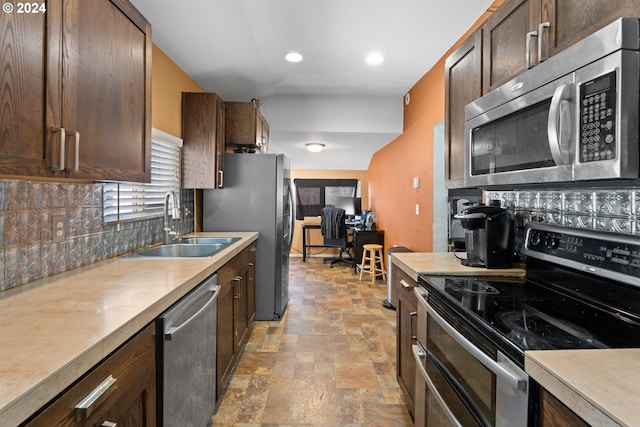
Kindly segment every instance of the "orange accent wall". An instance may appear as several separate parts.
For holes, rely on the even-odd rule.
[[[182,92],[205,92],[202,88],[181,69],[161,50],[154,43],[152,53],[152,126],[177,137],[182,137],[182,121],[181,117],[182,111]]]
[[[486,11],[476,22],[444,56],[410,89],[410,104],[404,108],[403,134],[398,137],[374,154],[368,168],[369,192],[369,205],[377,215],[378,227],[385,230],[385,249],[398,245],[405,246],[417,252],[432,252],[433,238],[432,228],[433,220],[433,177],[432,170],[433,160],[434,126],[444,119],[444,62],[452,51],[486,20],[490,13]],[[420,177],[420,189],[413,189],[413,177]],[[504,0],[497,0],[492,4],[492,9],[502,4]],[[415,214],[416,204],[420,205],[420,215]]]
[[[366,170],[313,170],[293,169],[289,172],[292,180],[297,178],[316,179],[359,179],[361,188],[362,208],[364,209],[368,208],[369,204],[368,183]],[[292,255],[302,255],[302,221],[296,221],[291,252]],[[310,230],[308,237],[308,244],[317,245],[321,245],[323,239],[320,230]],[[322,254],[326,253],[333,254],[336,252],[326,248],[313,248],[308,252],[311,254]]]

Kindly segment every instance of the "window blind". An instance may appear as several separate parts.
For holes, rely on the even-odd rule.
[[[165,193],[172,190],[179,197],[181,171],[180,166],[180,151],[183,140],[153,128],[152,133],[151,164],[151,183],[143,183],[117,182],[103,184],[103,219],[105,223],[109,223],[160,216],[163,214]]]

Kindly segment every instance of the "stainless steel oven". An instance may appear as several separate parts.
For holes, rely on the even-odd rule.
[[[417,362],[415,410],[416,427],[463,426],[538,426],[540,421],[539,406],[540,386],[523,371],[525,352],[529,350],[628,348],[640,348],[640,236],[564,227],[530,222],[525,226],[522,251],[526,258],[526,276],[522,278],[501,278],[497,277],[420,275],[415,292],[417,296],[417,344],[412,348]]]
[[[465,185],[472,187],[543,183],[565,183],[575,181],[592,181],[640,177],[639,161],[640,139],[639,135],[640,53],[640,21],[636,18],[623,18],[618,20],[468,105],[465,111]]]
[[[418,299],[417,320],[417,343],[412,348],[417,363],[415,425],[432,427],[449,426],[501,426],[508,427],[528,426],[529,382],[526,373],[502,354],[490,341],[475,333],[462,333],[458,330],[470,331],[470,327],[446,318],[444,313],[433,301],[429,302],[428,292],[423,287],[416,287],[414,291]]]

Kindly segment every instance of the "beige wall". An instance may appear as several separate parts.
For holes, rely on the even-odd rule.
[[[182,92],[205,92],[202,88],[181,69],[161,50],[154,43],[152,55],[152,126],[177,137],[182,137],[182,122],[181,118],[182,100]]]
[[[368,187],[367,170],[308,170],[292,169],[290,172],[292,181],[297,178],[316,179],[357,179],[360,181],[362,204],[362,208],[366,210],[369,206]],[[302,221],[296,221],[294,232],[294,238],[291,251],[291,256],[302,255]],[[322,245],[322,236],[319,230],[310,230],[307,244]],[[328,253],[335,253],[327,249],[323,248],[316,248],[309,252],[313,254]]]

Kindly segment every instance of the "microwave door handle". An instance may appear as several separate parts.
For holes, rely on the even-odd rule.
[[[567,102],[571,95],[572,84],[563,84],[555,89],[552,99],[549,111],[547,132],[549,146],[553,160],[558,165],[568,164],[570,160],[570,156],[571,152],[570,147],[567,149],[563,149],[563,143],[565,140],[570,141],[570,135],[565,135],[565,131],[569,129],[570,123],[570,118],[562,118],[570,112],[566,107]]]

